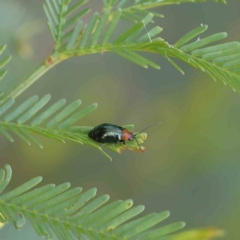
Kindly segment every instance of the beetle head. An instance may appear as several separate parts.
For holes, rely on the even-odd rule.
[[[122,132],[122,140],[124,141],[128,140],[132,141],[134,138],[134,137],[133,133],[129,131],[126,129],[125,128]]]

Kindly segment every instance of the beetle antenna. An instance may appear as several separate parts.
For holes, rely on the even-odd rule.
[[[151,125],[144,129],[138,133],[134,135],[134,137],[139,134],[148,129],[156,125],[161,124],[161,122],[157,122],[157,123]]]
[[[134,137],[139,147],[139,148],[143,154],[143,151],[138,141],[137,142],[137,138]]]

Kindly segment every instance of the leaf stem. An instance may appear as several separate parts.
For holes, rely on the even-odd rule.
[[[3,97],[0,101],[0,105],[10,99],[15,98],[18,96],[29,87],[36,81],[44,74],[53,67],[60,62],[57,57],[53,57],[53,55],[50,55],[27,77],[25,78],[14,87],[7,93],[5,93]]]

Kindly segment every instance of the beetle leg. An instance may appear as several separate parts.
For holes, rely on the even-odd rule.
[[[121,142],[125,145],[126,149],[129,149],[127,144],[125,140],[121,140]]]

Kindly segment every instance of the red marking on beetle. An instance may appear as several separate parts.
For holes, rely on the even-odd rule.
[[[122,132],[122,135],[121,139],[125,141],[128,140],[133,140],[134,136],[133,138],[133,133],[129,131],[126,129],[125,128]]]

